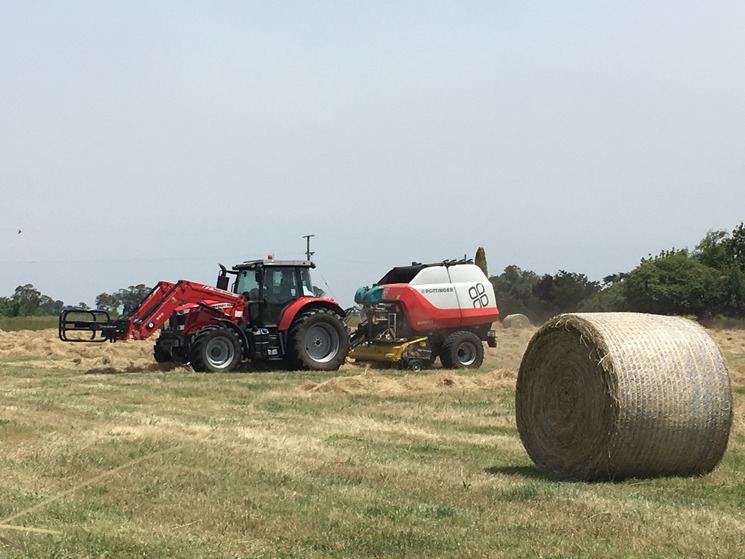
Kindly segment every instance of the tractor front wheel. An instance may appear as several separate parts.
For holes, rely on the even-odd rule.
[[[189,359],[188,353],[183,346],[178,345],[174,347],[170,342],[171,340],[162,335],[161,335],[154,344],[153,352],[153,356],[156,362],[161,365],[180,364],[188,363]]]
[[[198,372],[227,372],[236,368],[242,359],[242,343],[237,333],[230,329],[224,328],[218,328],[205,331],[196,335],[193,342],[190,355],[191,367]]]
[[[484,354],[484,348],[481,340],[475,333],[468,331],[456,331],[447,336],[443,343],[440,358],[443,366],[450,369],[473,368],[479,368],[483,362]]]
[[[166,347],[163,338],[159,337],[154,345],[153,352],[153,356],[155,360],[158,364],[162,364],[171,363],[175,361],[170,349]]]
[[[346,328],[340,317],[335,312],[317,309],[302,314],[297,318],[290,330],[288,360],[291,365],[304,369],[327,371],[337,370],[344,362],[349,351],[349,336]]]

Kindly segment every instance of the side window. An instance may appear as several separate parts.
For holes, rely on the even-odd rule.
[[[237,279],[237,285],[236,292],[240,294],[247,293],[249,294],[249,299],[254,300],[258,299],[258,284],[255,277],[255,270],[242,270]]]
[[[313,289],[313,285],[309,267],[301,269],[302,291],[302,295],[307,296],[314,296],[315,294]]]

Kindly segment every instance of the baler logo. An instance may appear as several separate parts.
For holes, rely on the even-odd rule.
[[[453,292],[455,288],[449,287],[441,287],[439,288],[424,288],[422,291],[423,294],[438,293],[446,293]]]
[[[474,286],[470,287],[468,291],[473,303],[473,308],[482,308],[488,306],[489,302],[489,299],[484,286],[482,283],[478,283]]]

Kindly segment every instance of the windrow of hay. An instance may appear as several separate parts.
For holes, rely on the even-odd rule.
[[[522,314],[511,314],[503,317],[502,324],[503,328],[529,328],[531,325],[530,321],[526,315]]]
[[[152,355],[152,341],[132,341],[117,343],[65,343],[58,339],[56,330],[45,330],[37,331],[22,330],[9,332],[0,331],[0,359],[7,363],[18,363],[33,359],[34,366],[48,369],[61,368],[81,368],[94,371],[100,369],[112,368],[116,370],[129,372],[151,370],[154,362]]]
[[[335,377],[319,383],[313,382],[308,382],[302,385],[303,390],[312,392],[335,393],[363,393],[396,394],[414,391],[431,392],[452,389],[485,389],[514,384],[515,375],[513,371],[504,369],[483,373],[465,376],[447,372],[440,372],[423,375],[408,375],[401,378],[389,377],[377,372],[366,371],[355,376]]]
[[[582,480],[669,475],[696,475],[710,472],[721,459],[726,448],[732,423],[732,396],[727,369],[717,346],[702,327],[688,319],[635,313],[582,313],[557,316],[542,326],[531,339],[519,369],[516,393],[516,412],[517,426],[525,449],[538,466],[558,476]]]

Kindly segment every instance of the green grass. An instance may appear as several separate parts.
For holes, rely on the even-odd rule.
[[[0,524],[53,531],[46,533],[0,528],[0,558],[44,558],[241,558],[496,557],[577,558],[742,557],[745,516],[745,446],[738,416],[728,451],[719,467],[706,477],[633,480],[617,483],[581,483],[553,480],[535,468],[521,446],[514,424],[514,390],[509,384],[497,389],[448,388],[399,394],[310,392],[303,387],[335,376],[300,372],[209,375],[164,372],[102,375],[0,362]],[[735,403],[741,411],[745,397],[741,386],[735,386]],[[378,371],[389,379],[401,379],[401,371]]]
[[[22,317],[0,317],[0,330],[8,331],[31,330],[35,331],[53,328],[57,328],[58,324],[58,316],[42,316],[40,317],[28,316]]]

